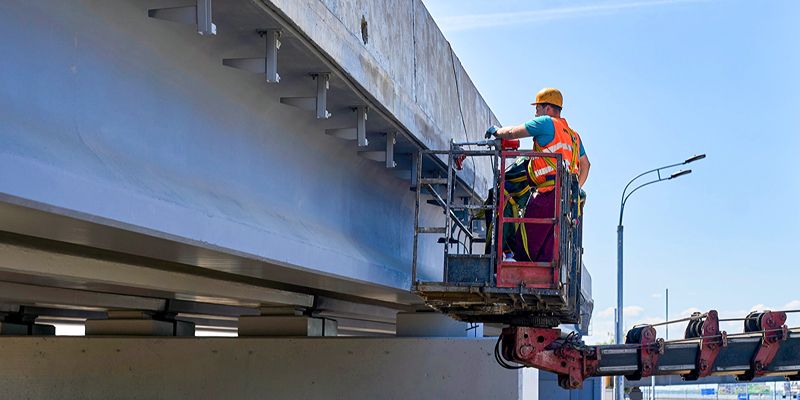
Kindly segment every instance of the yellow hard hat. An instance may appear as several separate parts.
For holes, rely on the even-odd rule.
[[[537,92],[535,102],[530,104],[533,105],[546,103],[555,105],[559,107],[563,107],[563,97],[561,93],[558,89],[552,88],[545,88]]]

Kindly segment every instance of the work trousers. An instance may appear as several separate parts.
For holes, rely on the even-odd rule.
[[[528,247],[528,252],[527,254],[523,245],[522,226],[516,233],[514,239],[510,244],[516,261],[524,261],[549,262],[553,260],[554,248],[554,233],[552,224],[540,224],[526,223],[524,226]],[[525,218],[553,218],[555,214],[555,190],[551,190],[543,193],[537,193],[529,199],[525,212]]]

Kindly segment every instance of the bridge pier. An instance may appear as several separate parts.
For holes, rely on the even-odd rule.
[[[538,373],[530,369],[511,371],[500,368],[492,356],[495,339],[441,338],[165,338],[143,337],[0,337],[0,353],[4,354],[0,374],[15,384],[4,387],[4,396],[11,398],[81,398],[85,399],[138,398],[196,399],[200,398],[271,399],[329,399],[333,398],[430,399],[455,398],[537,399]]]
[[[195,324],[187,321],[175,320],[175,314],[165,313],[159,313],[131,310],[109,310],[106,319],[86,319],[85,330],[87,336],[104,335],[151,336],[194,336],[195,330]]]

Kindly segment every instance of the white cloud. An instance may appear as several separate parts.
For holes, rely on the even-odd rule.
[[[615,307],[609,307],[597,313],[597,317],[605,318],[609,318],[614,316],[615,311]]]
[[[741,321],[722,321],[724,322],[720,322],[720,329],[725,331],[729,333],[732,333],[741,332],[743,328],[743,322]]]
[[[623,318],[627,319],[633,317],[640,315],[644,311],[644,307],[633,305],[631,306],[627,306],[623,308]],[[614,318],[615,314],[615,307],[609,307],[597,313],[596,316],[602,318]]]
[[[445,31],[461,31],[529,23],[531,22],[601,14],[610,14],[623,11],[649,7],[688,3],[706,2],[711,0],[656,0],[646,1],[640,0],[614,3],[581,5],[522,12],[509,12],[486,14],[480,14],[444,17],[437,20],[437,24]]]
[[[644,307],[637,306],[633,305],[635,306],[629,306],[623,307],[623,318],[628,318],[635,317],[639,315],[644,311]]]
[[[782,310],[791,310],[800,309],[800,300],[793,300],[783,306]]]

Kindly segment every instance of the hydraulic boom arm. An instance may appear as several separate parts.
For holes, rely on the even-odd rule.
[[[499,340],[501,362],[510,361],[559,374],[559,385],[568,389],[580,388],[585,379],[593,376],[624,375],[633,381],[654,375],[680,375],[686,380],[694,380],[711,375],[735,375],[740,380],[748,380],[767,375],[780,375],[796,380],[800,371],[800,331],[790,330],[785,326],[786,312],[780,311],[753,312],[744,319],[744,333],[730,334],[719,330],[719,319],[716,311],[712,310],[704,314],[696,314],[689,318],[685,338],[668,342],[656,337],[654,325],[636,326],[627,333],[625,344],[585,346],[571,335],[563,336],[558,328],[513,327],[505,328]]]

